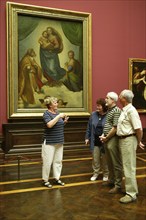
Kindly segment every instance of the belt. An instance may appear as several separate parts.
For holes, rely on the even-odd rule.
[[[124,139],[131,136],[135,136],[137,135],[133,133],[133,134],[126,135],[122,136],[118,136],[119,139]]]

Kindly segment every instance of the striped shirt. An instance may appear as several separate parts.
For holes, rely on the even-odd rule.
[[[106,117],[106,119],[103,131],[104,135],[107,136],[107,135],[112,128],[113,127],[117,127],[119,117],[121,113],[121,109],[119,107],[115,106],[114,107],[108,110]]]
[[[59,113],[54,114],[50,112],[47,110],[46,110],[43,115],[44,126],[44,130],[43,141],[43,143],[45,139],[46,140],[46,144],[56,144],[60,143],[63,144],[64,142],[64,122],[62,118],[60,118],[56,124],[51,128],[49,128],[47,127],[47,123],[56,117]]]

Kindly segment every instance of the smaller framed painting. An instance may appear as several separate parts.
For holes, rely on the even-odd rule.
[[[145,113],[146,113],[146,59],[133,58],[129,58],[129,89],[133,91],[134,95],[133,101],[133,105],[135,106],[138,111],[138,112]]]

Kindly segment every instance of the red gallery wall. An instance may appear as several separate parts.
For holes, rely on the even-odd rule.
[[[114,91],[118,93],[122,90],[128,87],[128,58],[146,58],[146,0],[81,0],[60,0],[56,1],[42,0],[17,0],[19,1],[10,0],[14,2],[26,4],[37,5],[55,8],[92,13],[92,83],[92,107],[95,108],[95,102],[98,97],[105,97],[108,91]],[[2,131],[2,124],[7,122],[7,91],[6,87],[7,75],[6,52],[6,0],[0,0],[0,134]],[[146,114],[140,114],[142,121],[143,127],[146,127]]]

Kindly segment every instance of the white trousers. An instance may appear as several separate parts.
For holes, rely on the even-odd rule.
[[[44,143],[42,145],[42,163],[43,161],[42,170],[42,179],[45,181],[49,181],[50,174],[51,168],[52,166],[53,170],[53,177],[58,180],[60,177],[62,169],[63,150],[63,144],[46,145],[45,140]]]

